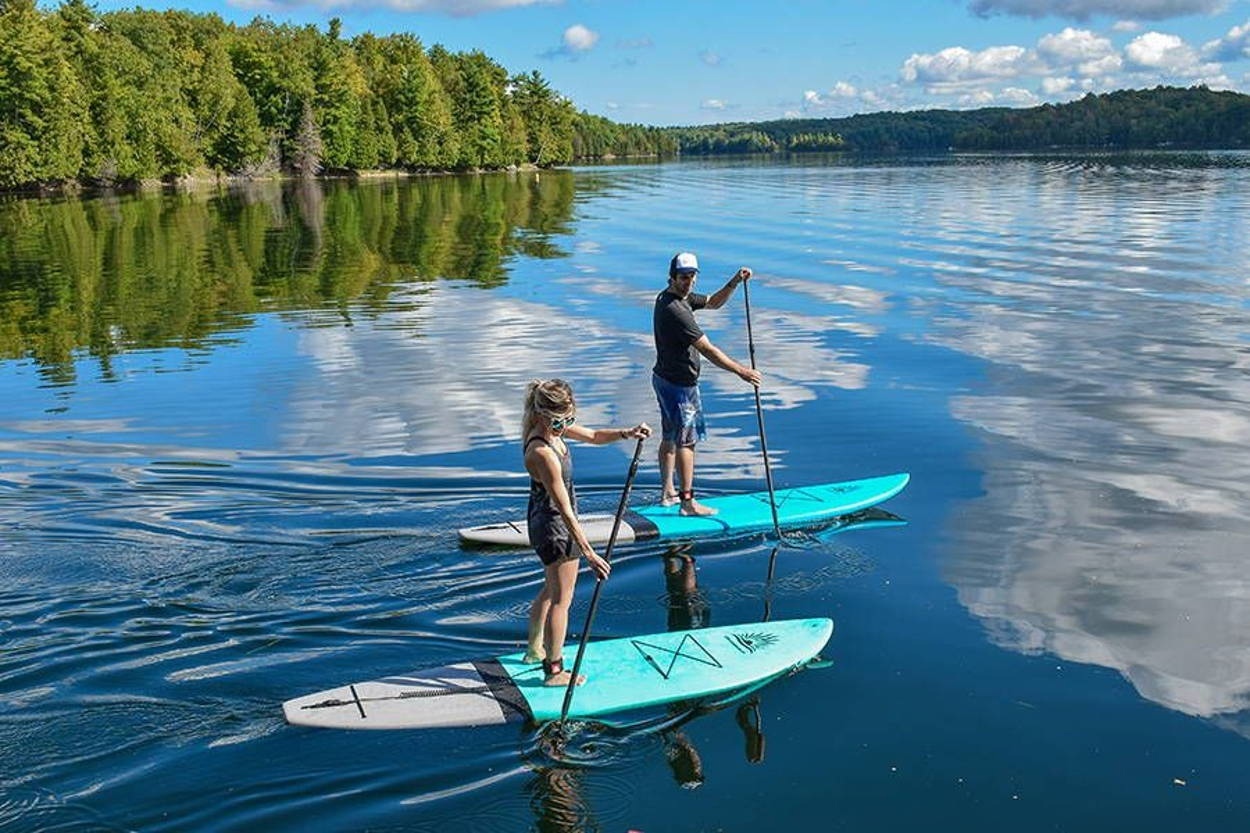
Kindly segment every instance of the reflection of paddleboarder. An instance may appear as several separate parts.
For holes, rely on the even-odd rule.
[[[526,785],[535,819],[533,830],[543,833],[578,833],[599,828],[584,794],[582,769],[561,766],[553,762],[559,759],[561,749],[560,742],[553,743],[551,738],[540,737],[537,751],[540,757],[551,759],[553,763],[544,763],[533,768],[534,779]]]
[[[690,630],[711,626],[710,604],[697,585],[696,565],[689,543],[672,547],[663,555],[669,631]],[[764,741],[758,696],[754,696],[736,709],[735,718],[744,735],[748,763],[761,763],[764,753]],[[681,732],[673,732],[674,743],[667,751],[674,774],[683,787],[698,786],[685,779],[687,775],[697,772],[699,784],[702,782],[702,771],[697,752]]]
[[[707,627],[711,624],[710,606],[698,587],[695,560],[689,553],[691,548],[689,544],[671,547],[663,556],[666,593],[666,606],[668,611],[667,626],[669,631],[691,630]]]
[[[691,545],[685,544],[670,547],[663,557],[668,631],[692,630],[706,627],[710,621],[710,607],[697,585],[696,564],[690,553]],[[702,785],[704,780],[702,761],[698,751],[685,733],[678,729],[673,729],[663,734],[665,756],[676,782],[684,789],[693,789]]]
[[[601,580],[610,574],[610,564],[592,549],[578,521],[570,452],[565,440],[572,439],[599,445],[628,438],[644,438],[652,432],[644,422],[629,428],[594,429],[576,424],[576,404],[571,387],[561,379],[530,382],[526,393],[522,433],[525,465],[531,477],[527,518],[529,538],[544,566],[544,582],[530,609],[526,661],[543,663],[545,685],[567,686],[572,676],[563,667],[563,648],[569,612],[582,554]]]

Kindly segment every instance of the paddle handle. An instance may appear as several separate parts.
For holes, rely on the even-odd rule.
[[[600,578],[596,582],[585,623],[583,628],[569,682],[562,705],[560,720],[561,727],[567,718],[598,604],[604,580]],[[645,438],[639,436],[632,458],[625,483],[614,519],[608,542],[603,554],[604,560],[610,562],[612,553],[637,471]]]

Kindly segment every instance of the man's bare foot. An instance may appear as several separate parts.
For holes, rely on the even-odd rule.
[[[718,510],[714,508],[705,506],[692,499],[682,502],[680,512],[681,515],[688,516],[711,516],[717,514]]]

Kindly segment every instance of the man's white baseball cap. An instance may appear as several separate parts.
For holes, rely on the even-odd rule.
[[[699,270],[698,260],[694,253],[687,252],[682,252],[673,257],[670,264],[670,275],[675,275],[681,273],[697,273]]]

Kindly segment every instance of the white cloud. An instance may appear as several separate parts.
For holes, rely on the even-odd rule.
[[[1042,79],[1041,88],[1044,94],[1051,96],[1056,96],[1071,91],[1076,85],[1076,79],[1069,77],[1047,77]]]
[[[1213,60],[1224,61],[1233,61],[1245,58],[1250,58],[1250,20],[1245,25],[1232,27],[1223,37],[1204,44],[1202,51],[1203,57]]]
[[[1015,45],[990,47],[976,52],[956,45],[932,54],[912,54],[898,71],[903,85],[921,85],[931,100],[945,98],[956,106],[971,107],[998,104],[1017,106],[1039,103],[1038,94],[1048,97],[1064,96],[1078,89],[1091,90],[1170,83],[1204,84],[1216,90],[1234,87],[1219,63],[1203,59],[1209,56],[1250,53],[1250,21],[1246,26],[1234,27],[1223,38],[1206,44],[1200,51],[1176,35],[1150,31],[1135,37],[1121,52],[1108,38],[1087,29],[1071,27],[1040,37],[1034,50]]]
[[[1228,5],[1227,0],[973,0],[969,4],[970,10],[979,15],[1003,14],[1026,16],[1036,18],[1051,16],[1083,20],[1096,16],[1158,20],[1194,14],[1213,14],[1223,10]]]
[[[826,93],[810,90],[804,91],[803,96],[802,111],[787,111],[787,118],[809,117],[817,113],[822,116],[839,115],[848,115],[859,112],[893,109],[909,109],[902,107],[905,97],[901,89],[896,85],[889,85],[873,89],[860,87],[845,81],[837,81]]]
[[[980,89],[972,90],[957,97],[956,102],[959,106],[973,108],[996,106],[1024,107],[1037,105],[1041,101],[1035,94],[1028,90],[1018,87],[1007,87],[997,92],[987,89]]]
[[[995,100],[994,94],[987,90],[977,90],[970,93],[964,94],[958,98],[958,103],[962,106],[972,108],[986,107],[994,104]]]
[[[831,99],[845,101],[859,98],[862,93],[853,85],[843,81],[838,81],[825,95],[813,90],[805,91],[803,98],[806,105],[817,107],[832,103]]]
[[[996,97],[996,102],[1012,106],[1023,107],[1034,106],[1040,103],[1040,99],[1032,92],[1026,89],[1018,87],[1007,87],[1002,89]]]
[[[871,88],[840,81],[826,91],[806,90],[799,111],[805,115],[839,115],[889,109],[903,111],[927,107],[1033,106],[1045,100],[1068,101],[1080,93],[1130,87],[1146,87],[1162,84],[1205,85],[1213,89],[1234,89],[1247,86],[1250,77],[1233,80],[1218,61],[1250,58],[1250,19],[1245,25],[1232,27],[1225,35],[1198,48],[1178,36],[1151,30],[1137,36],[1121,49],[1111,38],[1092,29],[1069,26],[1040,37],[1035,46],[996,45],[977,51],[954,45],[933,53],[913,53],[900,67],[898,84]],[[1122,11],[1145,15],[1148,9],[1141,4],[1125,4]],[[1122,21],[1113,28],[1123,32],[1136,27]]]
[[[830,91],[830,95],[839,98],[853,98],[858,97],[859,93],[855,86],[845,82],[838,81]]]
[[[581,24],[574,24],[566,29],[562,38],[565,49],[571,53],[580,53],[588,51],[594,47],[599,39],[599,34]]]
[[[723,100],[717,99],[707,99],[700,104],[701,108],[707,110],[724,110],[727,105]]]
[[[1139,22],[1131,20],[1119,20],[1111,27],[1113,31],[1122,33],[1139,31],[1142,28]]]
[[[1125,49],[1125,56],[1130,67],[1140,72],[1152,73],[1161,80],[1169,78],[1179,78],[1194,83],[1207,83],[1214,86],[1230,86],[1229,82],[1219,63],[1203,62],[1198,52],[1183,39],[1175,35],[1152,31],[1135,38]]]
[[[1034,61],[1029,51],[1019,46],[994,46],[978,52],[973,52],[963,47],[951,47],[934,54],[914,54],[905,61],[899,74],[904,82],[924,84],[938,91],[955,86],[972,84],[989,80],[1014,78],[1026,72]]]
[[[1080,75],[1093,76],[1105,76],[1117,71],[1123,66],[1120,55],[1110,40],[1087,30],[1069,27],[1058,33],[1044,36],[1038,41],[1037,54],[1054,71],[1073,70]]]
[[[1125,48],[1125,54],[1132,64],[1144,68],[1174,70],[1196,63],[1196,56],[1193,50],[1178,36],[1151,31],[1136,38]]]
[[[901,108],[903,98],[900,88],[896,85],[891,85],[885,88],[865,90],[860,93],[860,100],[866,105],[877,110],[893,108]]]
[[[722,62],[722,58],[717,54],[709,50],[703,50],[699,56],[701,61],[708,66],[717,66]]]

